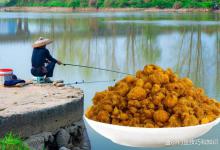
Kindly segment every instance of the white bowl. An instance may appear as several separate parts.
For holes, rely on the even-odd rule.
[[[183,127],[167,128],[148,128],[132,127],[115,125],[94,121],[84,116],[84,118],[86,121],[91,127],[93,129],[100,134],[108,139],[109,139],[115,143],[122,145],[134,147],[161,147],[174,145],[183,143],[198,137],[201,136],[209,131],[209,130],[220,122],[220,118],[219,118],[212,122],[205,124],[194,126]]]

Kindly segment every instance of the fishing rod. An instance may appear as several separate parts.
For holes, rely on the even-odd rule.
[[[95,83],[99,83],[110,82],[114,82],[117,80],[115,79],[111,80],[101,81],[87,81],[81,80],[83,81],[78,81],[71,83],[67,83],[64,85],[68,85],[79,84],[84,84]]]
[[[88,68],[93,69],[106,71],[111,72],[122,74],[131,75],[133,75],[128,73],[112,70],[104,68],[101,68],[89,66],[82,65],[68,64],[62,64],[65,66],[72,66],[77,67]]]

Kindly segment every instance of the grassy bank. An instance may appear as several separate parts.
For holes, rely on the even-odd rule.
[[[220,0],[10,0],[5,4],[8,6],[32,6],[57,7],[62,7],[85,8],[89,7],[108,8],[130,8],[128,7],[137,8],[149,8],[153,7],[162,8],[206,8],[212,8],[220,3]]]

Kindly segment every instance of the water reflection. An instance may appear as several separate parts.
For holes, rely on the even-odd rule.
[[[141,69],[147,64],[157,64],[165,68],[169,67],[173,69],[181,76],[188,76],[194,81],[196,85],[205,88],[208,95],[220,100],[220,29],[219,25],[220,15],[207,13],[203,14],[182,14],[168,13],[164,14],[158,13],[85,13],[63,14],[21,13],[0,13],[0,67],[13,67],[17,75],[23,78],[32,78],[29,72],[30,66],[30,59],[32,50],[31,43],[39,37],[43,36],[54,39],[56,41],[49,46],[52,54],[67,63],[86,65],[99,67],[131,73],[135,73],[136,70]],[[123,75],[88,69],[84,69],[73,67],[57,67],[55,75],[57,79],[63,78],[67,82],[79,81],[84,80],[88,81],[101,80],[108,80],[121,78]],[[114,144],[101,137],[89,129],[91,139],[94,149],[103,149],[107,145],[116,149],[129,149]],[[103,90],[112,83],[88,85],[79,85],[84,89],[86,98],[85,107],[91,104],[90,100],[96,91]],[[219,131],[215,131],[205,136],[215,135]],[[101,139],[104,144],[97,143]],[[186,150],[186,147],[181,148]]]
[[[131,73],[135,73],[135,71],[142,68],[145,64],[154,63],[167,67],[173,68],[176,72],[182,76],[188,76],[199,86],[203,87],[214,97],[219,96],[219,64],[219,29],[219,14],[204,14],[205,17],[199,19],[200,14],[193,14],[190,18],[189,14],[150,14],[138,13],[135,14],[111,13],[98,14],[96,18],[94,13],[88,19],[84,13],[80,19],[80,14],[62,14],[57,17],[53,15],[49,18],[42,17],[40,13],[38,19],[34,13],[33,17],[24,14],[17,18],[12,18],[7,13],[8,19],[1,13],[0,26],[0,33],[1,53],[4,54],[3,49],[8,48],[8,45],[13,48],[13,43],[22,44],[30,47],[31,43],[40,36],[44,36],[56,40],[49,48],[56,49],[52,53],[64,61],[69,63],[87,65],[101,67]],[[84,79],[93,80],[97,71],[85,69],[81,69],[78,77]],[[101,78],[115,78],[120,77],[116,74],[98,72]],[[68,72],[66,68],[62,68],[57,71]],[[164,21],[169,24],[163,25]],[[0,66],[4,66],[3,61]],[[18,58],[13,57],[14,61]],[[27,53],[30,55],[31,50]],[[26,51],[24,50],[16,50],[19,51]]]

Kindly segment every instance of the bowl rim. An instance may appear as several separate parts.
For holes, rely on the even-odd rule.
[[[205,124],[201,124],[193,126],[178,127],[174,127],[158,128],[149,128],[139,127],[135,127],[127,126],[117,125],[106,123],[101,122],[90,119],[84,114],[83,117],[87,122],[89,122],[87,121],[93,122],[97,124],[97,123],[102,125],[115,127],[122,128],[138,129],[146,129],[159,130],[157,129],[165,130],[170,129],[168,130],[177,129],[184,129],[198,127],[203,127],[208,125],[212,125],[213,123],[213,126],[217,125],[220,121],[220,117],[217,118],[211,122]]]

